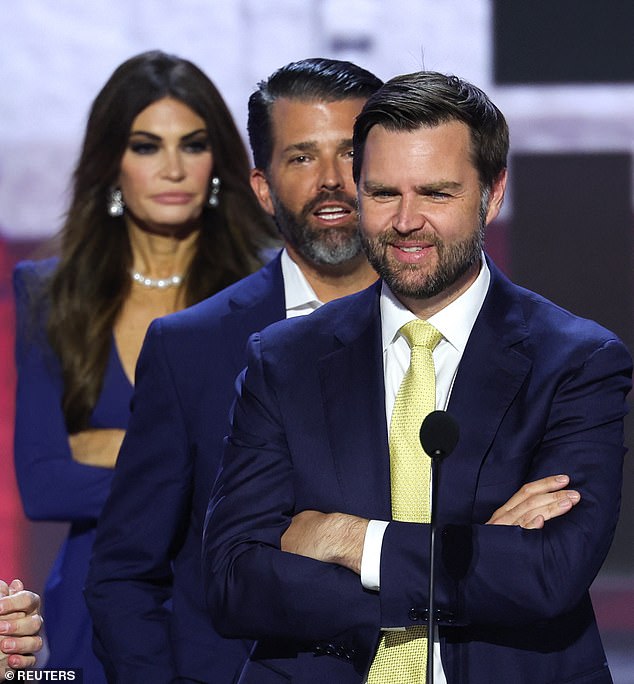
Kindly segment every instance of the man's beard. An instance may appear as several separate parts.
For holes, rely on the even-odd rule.
[[[396,231],[387,231],[370,240],[361,232],[362,246],[370,263],[394,294],[414,299],[426,299],[431,298],[446,290],[458,281],[475,264],[480,260],[484,242],[489,194],[485,192],[482,196],[478,226],[468,238],[459,242],[447,243],[434,233],[421,230],[416,233],[416,237],[434,246],[437,252],[438,262],[434,270],[426,274],[421,274],[418,264],[405,264],[390,260],[388,256],[389,244],[401,240],[402,236]]]
[[[310,262],[327,265],[338,265],[349,261],[362,253],[361,239],[357,220],[345,226],[321,227],[315,228],[310,225],[309,218],[317,206],[325,202],[340,202],[344,205],[352,207],[356,213],[357,204],[356,199],[340,191],[329,192],[323,191],[307,202],[299,213],[295,213],[288,209],[275,193],[271,190],[271,197],[275,213],[275,221],[282,235],[296,251]]]

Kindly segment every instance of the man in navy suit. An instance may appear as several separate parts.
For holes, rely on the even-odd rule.
[[[349,62],[309,58],[283,67],[262,83],[250,98],[248,129],[255,162],[251,183],[264,208],[276,219],[286,248],[261,270],[206,301],[151,325],[137,367],[132,417],[116,466],[111,494],[100,520],[85,595],[95,624],[95,649],[103,662],[109,681],[126,683],[193,682],[231,683],[248,653],[248,643],[220,638],[213,628],[204,603],[200,551],[204,517],[229,425],[229,411],[234,395],[234,380],[246,363],[246,343],[250,334],[280,319],[309,313],[328,300],[361,290],[377,279],[360,246],[352,165],[352,126],[365,100],[382,85],[379,78]]]
[[[257,640],[240,683],[382,683],[373,664],[382,632],[400,629],[407,641],[424,618],[428,598],[429,524],[393,520],[390,499],[389,422],[398,388],[409,364],[411,351],[400,328],[411,320],[424,319],[442,336],[434,351],[436,409],[446,409],[459,421],[460,437],[454,453],[443,463],[438,496],[436,597],[439,619],[435,648],[435,684],[611,683],[588,592],[610,546],[619,511],[626,395],[631,385],[631,359],[620,339],[594,322],[581,319],[507,280],[483,251],[484,228],[498,215],[505,191],[508,132],[504,117],[481,90],[458,78],[425,71],[392,79],[367,101],[354,126],[354,164],[364,249],[382,280],[365,291],[328,304],[308,318],[277,323],[252,337],[233,413],[231,433],[209,507],[203,554],[207,598],[213,621],[223,635]],[[564,471],[581,497],[576,506],[545,524],[518,526],[503,502],[526,482]]]

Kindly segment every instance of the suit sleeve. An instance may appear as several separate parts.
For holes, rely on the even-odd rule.
[[[270,638],[305,644],[326,639],[337,639],[355,648],[362,648],[376,638],[379,622],[378,599],[375,593],[364,590],[357,575],[342,567],[280,551],[280,540],[294,513],[293,467],[284,433],[283,422],[263,357],[259,335],[255,334],[249,342],[247,370],[239,383],[239,396],[234,407],[232,435],[227,442],[222,466],[209,505],[203,545],[203,569],[208,603],[216,628],[226,637]]]
[[[25,263],[17,267],[13,277],[17,319],[16,334],[16,351],[17,383],[14,452],[17,479],[26,516],[34,520],[75,521],[96,520],[107,497],[112,477],[112,469],[81,464],[73,460],[61,405],[63,389],[59,362],[47,343],[43,320],[33,310],[30,295],[39,277],[31,264]]]
[[[572,611],[586,593],[605,559],[612,540],[619,513],[623,454],[623,419],[626,411],[625,397],[630,388],[631,362],[628,352],[619,341],[612,339],[595,348],[579,367],[570,369],[557,387],[553,400],[540,410],[537,396],[526,407],[523,422],[528,425],[531,413],[545,412],[545,430],[531,453],[523,455],[524,483],[558,473],[569,474],[572,486],[580,491],[581,501],[568,514],[547,522],[543,530],[524,530],[519,527],[478,524],[446,526],[439,534],[441,565],[438,575],[440,607],[453,616],[453,624],[520,625],[550,619]],[[418,525],[392,522],[384,535],[381,565],[381,611],[383,625],[402,623],[419,584],[426,579],[426,558],[420,547]],[[517,445],[510,439],[500,447],[512,452]],[[446,597],[454,595],[455,601],[447,602]],[[502,495],[499,506],[509,497]]]
[[[191,496],[192,461],[187,452],[188,444],[183,417],[172,375],[164,353],[161,322],[157,320],[150,327],[138,361],[131,419],[116,466],[111,493],[99,523],[85,594],[94,624],[96,651],[104,664],[110,681],[139,681],[168,682],[175,676],[170,647],[166,601],[171,597],[173,577],[171,563],[186,532]]]

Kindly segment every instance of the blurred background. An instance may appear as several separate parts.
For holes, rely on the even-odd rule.
[[[68,198],[67,191],[90,103],[116,66],[138,52],[158,48],[192,60],[211,77],[227,101],[241,130],[245,132],[247,99],[258,81],[288,61],[317,56],[349,59],[385,78],[426,68],[461,75],[483,88],[507,116],[511,131],[510,185],[503,213],[488,234],[488,251],[513,280],[541,293],[574,312],[595,319],[615,331],[634,348],[633,216],[634,90],[634,3],[630,0],[384,0],[114,0],[29,0],[28,4],[1,0],[0,83],[0,449],[2,494],[0,498],[0,578],[22,577],[28,586],[40,592],[66,527],[61,523],[29,523],[24,519],[13,475],[12,439],[15,378],[13,363],[14,319],[10,277],[15,261],[30,256],[59,228]],[[634,464],[627,456],[621,518],[612,551],[593,589],[595,605],[616,684],[634,683]],[[626,428],[629,448],[634,445],[633,417]]]

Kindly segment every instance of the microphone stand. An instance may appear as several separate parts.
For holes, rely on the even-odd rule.
[[[437,483],[441,453],[436,450],[431,456],[431,509],[430,514],[429,571],[428,602],[427,629],[427,675],[426,680],[427,684],[433,684],[434,678],[434,659],[435,597],[435,542],[436,520],[437,497],[438,487]]]
[[[433,684],[434,676],[434,638],[435,616],[435,548],[436,514],[439,485],[439,470],[440,462],[454,450],[459,438],[459,431],[458,424],[452,416],[445,411],[437,410],[427,415],[421,426],[420,433],[420,441],[424,451],[431,459],[431,492],[429,552],[429,577],[427,627],[427,672],[426,680],[427,684]]]

